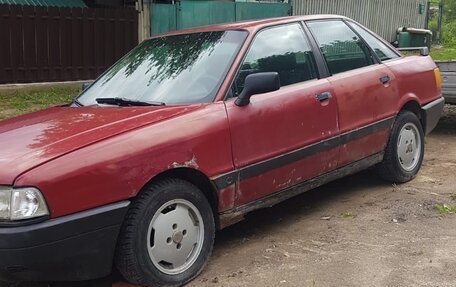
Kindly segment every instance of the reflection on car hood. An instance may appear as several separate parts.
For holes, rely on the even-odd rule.
[[[15,178],[22,173],[47,161],[93,143],[136,128],[158,122],[195,109],[201,106],[153,107],[94,107],[56,107],[0,122],[0,185],[12,184]]]

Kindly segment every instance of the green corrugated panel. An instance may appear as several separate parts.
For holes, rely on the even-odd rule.
[[[286,16],[291,14],[291,6],[287,3],[246,3],[218,1],[180,1],[175,4],[151,4],[151,34],[153,35],[174,30],[219,23],[224,23],[244,20]]]
[[[291,14],[290,4],[286,3],[263,3],[241,2],[236,2],[236,21],[246,20],[261,19],[267,18],[287,16]]]
[[[159,34],[167,32],[177,30],[176,13],[176,5],[164,4],[151,4],[151,13],[150,18],[152,35]]]
[[[85,8],[87,7],[83,1],[81,0],[0,0],[0,4],[22,5],[37,6],[58,7],[72,7]]]
[[[180,5],[177,15],[177,28],[181,29],[194,27],[220,23],[233,22],[236,20],[234,3],[230,2],[212,1],[182,1],[177,4]]]

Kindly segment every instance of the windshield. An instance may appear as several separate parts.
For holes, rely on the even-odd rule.
[[[247,32],[241,31],[218,31],[160,37],[147,40],[136,47],[101,76],[86,90],[77,98],[77,102],[83,105],[97,105],[96,99],[105,98],[120,98],[128,100],[151,102],[159,102],[169,105],[203,103],[213,101],[220,85],[224,78],[238,50],[246,37]]]

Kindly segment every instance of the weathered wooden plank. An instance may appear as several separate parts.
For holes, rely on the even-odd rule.
[[[0,34],[2,41],[0,41],[0,48],[2,52],[0,56],[0,84],[13,83],[65,81],[93,79],[103,72],[123,55],[137,45],[138,37],[138,15],[134,9],[94,9],[43,7],[36,7],[0,5]]]
[[[440,69],[441,73],[442,81],[442,92],[445,98],[445,102],[452,104],[456,104],[456,61],[440,61],[436,63]]]

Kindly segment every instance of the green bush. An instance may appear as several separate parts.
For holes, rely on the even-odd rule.
[[[456,21],[451,21],[453,22],[444,23],[442,27],[442,43],[444,46],[451,47],[455,47],[456,45]]]

